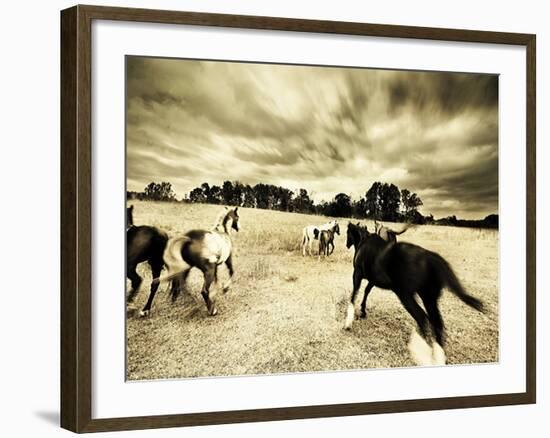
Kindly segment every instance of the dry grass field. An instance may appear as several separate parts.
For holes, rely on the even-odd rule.
[[[352,251],[345,247],[347,219],[342,219],[341,235],[336,237],[334,253],[329,258],[302,257],[300,249],[301,232],[305,225],[326,223],[329,218],[291,213],[241,208],[241,232],[233,234],[235,276],[231,290],[223,295],[220,286],[213,286],[219,314],[209,317],[201,297],[202,273],[194,268],[188,279],[187,293],[182,294],[174,305],[169,301],[166,283],[161,285],[149,317],[141,319],[134,310],[143,306],[148,296],[150,272],[147,264],[141,264],[138,271],[144,278],[142,289],[128,311],[127,328],[127,378],[131,380],[148,379],[301,372],[415,366],[406,347],[415,324],[393,292],[374,288],[367,303],[368,319],[356,321],[351,331],[343,330],[346,306],[352,290]],[[414,243],[439,253],[449,261],[467,291],[485,302],[489,312],[481,314],[462,303],[449,292],[444,292],[440,307],[447,329],[447,364],[466,364],[498,361],[498,231],[434,226],[418,226],[401,235],[399,240]],[[155,225],[173,236],[194,228],[211,229],[221,207],[212,205],[143,202],[133,201],[135,225]],[[228,274],[224,265],[219,271],[220,284]],[[395,229],[400,230],[401,224],[388,224]],[[372,222],[362,221],[372,229]]]

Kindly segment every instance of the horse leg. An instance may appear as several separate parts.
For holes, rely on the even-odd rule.
[[[214,281],[216,274],[216,265],[209,265],[203,270],[204,276],[204,282],[203,287],[201,293],[205,301],[209,313],[212,317],[217,314],[217,310],[213,301],[210,296],[210,286]]]
[[[224,293],[227,293],[232,283],[232,278],[234,274],[234,270],[232,260],[232,254],[231,256],[230,254],[225,263],[229,271],[229,278],[224,285],[222,289]]]
[[[147,302],[144,307],[140,313],[141,317],[148,316],[150,313],[151,307],[159,286],[159,282],[152,282],[149,297]],[[151,268],[152,274],[153,279],[160,277],[163,265],[163,260],[149,260],[149,264]]]
[[[128,296],[127,301],[129,303],[133,302],[134,299],[139,290],[140,286],[142,282],[142,278],[137,274],[136,270],[137,264],[129,264],[127,267],[127,276],[131,281],[131,290]]]
[[[305,257],[306,253],[306,247],[307,239],[305,235],[304,235],[302,239],[302,256]]]
[[[308,241],[309,247],[309,251],[308,249],[309,255],[310,256],[312,256],[313,247],[313,243],[315,239],[309,239]],[[320,240],[317,241],[320,242]]]
[[[174,303],[177,299],[184,286],[185,288],[185,282],[190,272],[191,268],[189,268],[184,271],[177,277],[172,280],[171,288],[170,293],[172,303]]]
[[[354,267],[353,278],[353,290],[350,302],[348,305],[345,323],[344,327],[346,330],[350,330],[354,319],[355,313],[355,298],[358,291],[361,285],[362,277],[358,269]]]
[[[439,294],[438,293],[425,296],[421,296],[434,332],[436,342],[433,348],[433,365],[444,365],[446,361],[445,353],[443,348],[445,343],[445,329],[442,317],[438,307],[438,303],[437,299]]]
[[[361,318],[365,319],[367,315],[366,312],[366,306],[367,298],[374,285],[370,282],[369,282],[366,287],[364,293],[363,299],[361,305]]]
[[[433,351],[428,342],[429,333],[428,332],[428,317],[424,311],[416,301],[412,292],[406,291],[400,291],[396,293],[404,307],[415,320],[419,329],[420,335],[414,329],[408,346],[413,359],[418,365],[425,366],[433,365]]]
[[[428,327],[428,318],[426,314],[417,302],[414,297],[413,293],[405,292],[399,292],[397,295],[405,308],[409,313],[415,320],[417,324],[420,331],[421,336],[427,341],[429,336]]]

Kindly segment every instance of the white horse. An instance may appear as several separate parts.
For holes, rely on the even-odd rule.
[[[229,271],[229,278],[222,288],[224,292],[228,292],[234,272],[232,258],[232,242],[230,232],[240,230],[238,207],[232,209],[225,208],[220,214],[212,230],[195,229],[188,232],[184,235],[169,240],[163,258],[169,273],[152,281],[159,282],[174,279],[171,291],[172,302],[176,300],[181,288],[184,284],[191,268],[196,267],[204,273],[204,282],[201,293],[205,301],[209,314],[213,316],[218,313],[213,298],[210,294],[210,287],[217,279],[217,270],[219,266],[225,264]]]
[[[311,225],[304,227],[302,235],[302,255],[305,256],[306,254],[306,248],[307,246],[309,255],[311,255],[311,251],[312,245],[314,240],[318,240],[321,231],[333,229],[337,225],[337,221],[333,220],[320,226]]]

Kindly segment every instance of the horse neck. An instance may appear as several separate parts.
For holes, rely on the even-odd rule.
[[[222,225],[223,233],[230,237],[230,230],[228,227],[228,222],[233,219],[231,219],[228,215],[224,217],[224,218],[221,225]]]
[[[377,234],[371,235],[371,237],[367,239],[362,239],[368,246],[368,251],[372,257],[376,257],[384,252],[385,250],[391,243],[386,241],[381,237]]]

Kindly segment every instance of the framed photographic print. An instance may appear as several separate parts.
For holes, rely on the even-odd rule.
[[[76,6],[61,12],[61,232],[62,276],[61,307],[61,424],[76,432],[151,428],[535,403],[535,35],[342,22],[85,6]]]

